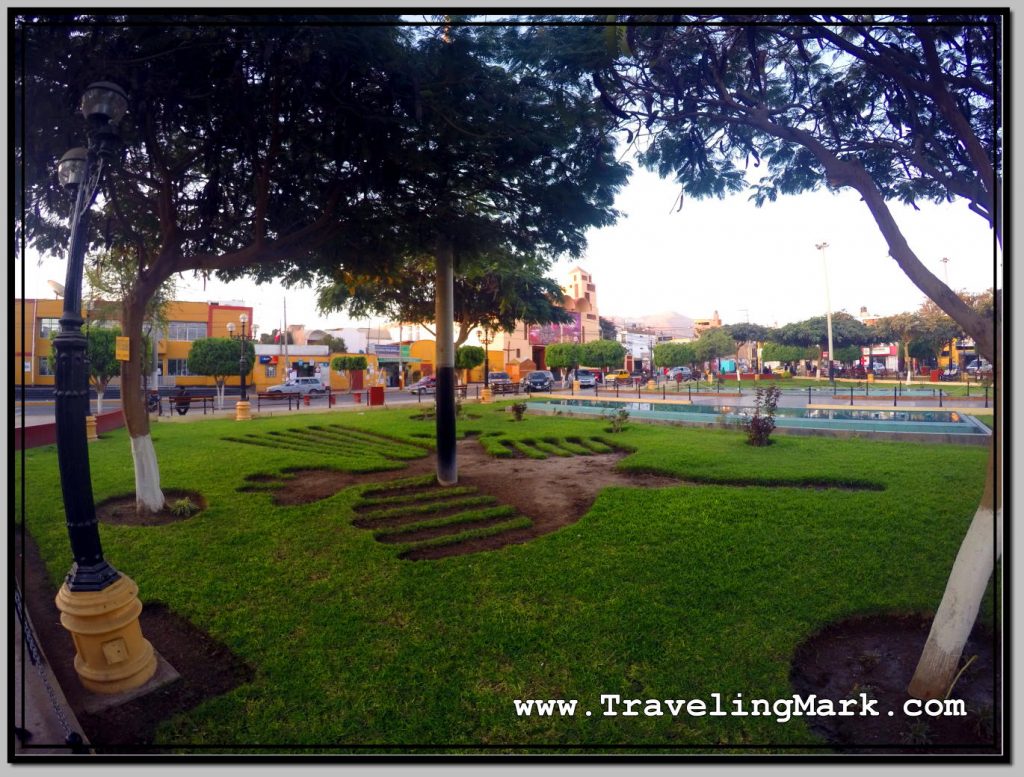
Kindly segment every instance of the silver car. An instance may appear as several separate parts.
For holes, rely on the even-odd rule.
[[[267,389],[267,393],[297,393],[304,396],[310,394],[317,395],[326,393],[327,389],[320,379],[315,377],[300,377],[285,382],[285,383],[272,386]]]

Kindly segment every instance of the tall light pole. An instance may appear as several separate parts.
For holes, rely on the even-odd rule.
[[[116,125],[128,110],[127,95],[118,85],[108,82],[91,83],[83,93],[80,108],[87,125],[88,147],[68,150],[59,161],[57,171],[60,183],[73,192],[74,202],[69,219],[70,239],[60,332],[52,342],[56,358],[55,383],[55,419],[58,462],[67,529],[74,561],[56,598],[63,626],[73,634],[76,651],[75,668],[85,688],[100,693],[116,693],[140,687],[154,675],[158,664],[151,644],[143,638],[137,615],[142,611],[136,583],[109,564],[103,557],[91,483],[86,425],[89,412],[87,342],[82,330],[81,295],[89,212],[99,192],[104,169],[116,160],[121,143]],[[126,386],[123,391],[139,389]]]
[[[953,359],[955,340],[955,338],[950,341],[949,358],[947,368],[950,372],[950,377],[952,377]],[[940,260],[944,268],[944,277],[946,286],[949,287],[948,270],[949,257],[942,257]]]
[[[234,323],[228,322],[227,327],[230,338],[238,340],[240,345],[239,371],[240,383],[240,400],[236,405],[236,421],[251,420],[250,405],[247,395],[247,375],[250,369],[250,365],[247,355],[248,343],[255,339],[253,335],[249,335],[246,330],[248,319],[247,313],[242,313],[239,317],[241,328],[236,337]]]
[[[832,315],[829,292],[829,288],[825,250],[830,245],[826,242],[816,244],[816,248],[821,252],[825,285],[825,292],[827,319],[828,353],[829,381],[833,380],[833,362],[834,358],[832,326]]]

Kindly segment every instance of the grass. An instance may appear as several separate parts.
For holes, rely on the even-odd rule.
[[[106,558],[138,583],[143,601],[160,601],[211,634],[257,670],[254,681],[165,723],[160,742],[187,752],[192,745],[318,745],[337,753],[362,743],[396,749],[418,743],[469,751],[479,744],[515,751],[541,745],[598,748],[604,745],[694,746],[684,753],[761,744],[767,752],[820,742],[799,717],[785,724],[758,717],[604,717],[598,697],[710,699],[710,693],[772,699],[790,696],[789,662],[798,643],[828,623],[859,613],[933,611],[982,489],[986,451],[975,447],[781,436],[767,449],[747,446],[743,432],[631,424],[614,443],[634,452],[620,466],[664,473],[702,484],[655,489],[607,488],[580,522],[523,545],[435,561],[402,561],[403,545],[376,542],[373,531],[353,526],[359,505],[381,512],[416,502],[378,485],[353,487],[320,501],[298,506],[275,506],[267,492],[238,493],[250,474],[319,467],[364,471],[400,467],[396,458],[425,452],[427,422],[411,420],[406,409],[344,414],[347,445],[323,445],[338,436],[338,414],[153,426],[163,487],[198,490],[209,507],[187,521],[156,527],[100,526]],[[605,420],[530,416],[516,423],[499,402],[460,427],[492,446],[520,445],[529,456],[600,451]],[[54,447],[25,452],[25,522],[39,544],[54,584],[70,563]],[[122,429],[89,448],[96,501],[134,489],[128,438]],[[513,699],[575,698],[593,717],[516,717]],[[505,514],[478,504],[465,512],[477,520]],[[233,443],[249,435],[272,440],[270,445]],[[316,443],[304,448],[302,428],[312,425]],[[874,490],[820,489],[827,485],[857,486]],[[449,519],[424,513],[424,519],[443,526]],[[507,527],[500,524],[469,531],[485,534]]]

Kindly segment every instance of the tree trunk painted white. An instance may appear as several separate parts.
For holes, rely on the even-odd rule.
[[[993,547],[994,535],[1001,535],[1002,510],[995,511],[982,504],[977,511],[959,550],[940,605],[935,617],[923,652],[908,690],[911,696],[922,699],[944,698],[958,669],[964,646],[973,627],[991,574],[998,549]]]
[[[160,487],[160,476],[156,455],[151,436],[147,434],[142,437],[131,437],[131,447],[134,463],[136,498],[136,508],[138,513],[151,512],[157,512],[163,509],[165,503],[164,496]]]
[[[218,404],[220,410],[224,410],[225,395],[226,381],[222,379],[216,381]]]
[[[973,627],[996,560],[1002,556],[1002,482],[995,484],[996,472],[1002,473],[1002,453],[1001,430],[997,426],[989,452],[985,488],[979,505],[960,547],[922,654],[908,689],[910,696],[922,699],[943,698],[948,692],[958,668],[965,643]],[[995,419],[1001,419],[1001,391],[996,394]]]
[[[97,386],[97,399],[96,414],[99,415],[102,411],[103,407],[103,403],[104,389]]]

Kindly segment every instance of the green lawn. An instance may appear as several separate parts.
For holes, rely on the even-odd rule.
[[[410,419],[419,409],[282,416],[240,424],[230,420],[153,426],[164,488],[200,490],[210,506],[191,520],[159,527],[102,526],[107,559],[139,583],[142,601],[161,601],[228,646],[256,670],[255,680],[166,724],[158,736],[166,745],[322,745],[340,753],[353,744],[469,746],[606,745],[786,746],[821,743],[798,717],[783,725],[763,717],[603,717],[597,700],[603,692],[638,698],[709,698],[713,692],[771,699],[790,696],[790,660],[797,643],[831,621],[859,613],[933,611],[984,484],[985,448],[781,436],[768,448],[751,448],[737,431],[630,424],[617,436],[606,433],[607,421],[531,416],[518,424],[498,407],[466,407],[478,417],[460,423],[460,432],[478,432],[496,453],[529,439],[531,452],[587,452],[576,440],[598,437],[635,450],[622,467],[679,476],[702,484],[652,489],[609,487],[580,522],[523,545],[435,561],[401,561],[398,546],[376,542],[372,532],[351,525],[356,504],[379,501],[368,486],[353,487],[313,504],[277,508],[265,491],[240,492],[248,475],[312,466],[355,470],[396,469],[430,445],[432,423]],[[70,564],[54,447],[26,452],[26,520],[56,583]],[[128,436],[122,429],[89,448],[96,501],[133,490]],[[576,717],[516,717],[513,699],[579,698]],[[406,441],[390,447],[375,436],[337,430],[338,424]]]

